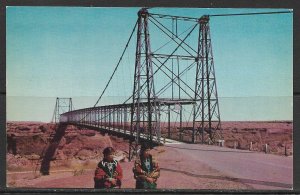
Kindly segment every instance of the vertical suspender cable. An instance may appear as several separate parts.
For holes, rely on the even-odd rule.
[[[133,29],[133,31],[132,31],[128,41],[127,42],[122,54],[112,74],[107,84],[102,93],[95,104],[94,107],[96,106],[102,97],[107,88],[110,83],[110,82],[112,79],[118,67],[119,66],[122,59],[124,55],[126,50],[128,47],[130,41],[136,28],[137,24],[137,21]]]

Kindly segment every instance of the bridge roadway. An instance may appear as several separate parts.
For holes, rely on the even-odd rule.
[[[123,137],[127,139],[134,140],[136,135],[136,129],[134,129],[132,133],[129,130],[131,123],[131,118],[132,102],[127,104],[117,104],[94,107],[85,108],[62,113],[59,118],[59,123],[64,123],[71,124],[88,128],[92,128],[96,130],[101,130],[101,132],[107,133]],[[182,119],[183,115],[182,112],[178,112],[177,109],[185,110],[183,106],[194,106],[195,101],[187,99],[178,99],[158,98],[160,99],[151,100],[151,104],[157,105],[158,112],[157,113],[160,118],[156,119],[160,123],[164,123],[168,124],[167,128],[168,132],[168,135],[170,135],[171,127],[171,117],[179,117],[179,127],[184,128],[183,124],[184,122]],[[141,110],[140,115],[140,129],[147,129],[148,119],[146,116],[148,116],[148,109],[147,111],[148,102],[142,102],[141,100],[140,104],[135,104],[134,110],[139,106]],[[158,138],[153,135],[153,142],[160,143],[166,142],[167,143],[176,143],[176,141],[168,139],[162,138]],[[140,139],[146,141],[148,137],[140,131]],[[159,132],[153,132],[153,134],[160,134],[159,130],[154,130]],[[188,111],[192,112],[194,110],[191,109]],[[161,119],[163,114],[164,121]],[[189,109],[186,107],[185,111]]]
[[[196,172],[198,164],[205,164],[212,168],[221,172],[227,177],[215,179],[221,179],[237,181],[245,184],[254,189],[265,190],[290,190],[293,186],[293,158],[289,157],[250,151],[234,149],[223,147],[209,145],[195,144],[189,144],[183,143],[181,144],[167,144],[165,147],[176,151],[180,154],[180,158],[185,159],[182,165],[185,167],[185,171],[199,177],[205,177],[202,172]],[[166,163],[166,168],[162,163],[161,167],[169,169],[171,168]],[[166,159],[169,161],[172,159]],[[225,185],[224,189],[227,189]]]
[[[65,122],[65,124],[68,124],[86,128],[93,129],[97,131],[99,131],[99,129],[102,133],[106,133],[127,139],[135,140],[134,139],[136,135],[136,132],[134,131],[132,135],[130,132],[130,131],[118,128],[116,128],[105,126],[99,126],[91,124],[88,125],[75,123],[69,122]],[[182,144],[182,142],[166,138],[160,137],[160,142],[158,142],[158,140],[157,136],[153,136],[153,142],[156,144]],[[140,133],[140,141],[148,141],[148,134],[146,134]]]

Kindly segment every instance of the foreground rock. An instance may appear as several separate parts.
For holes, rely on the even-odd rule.
[[[78,169],[78,167],[89,165],[94,167],[95,162],[99,161],[102,157],[102,152],[104,148],[110,146],[114,147],[123,159],[127,157],[128,143],[121,138],[113,137],[107,135],[103,135],[99,132],[87,129],[80,129],[77,127],[71,125],[65,126],[58,126],[54,124],[40,123],[7,123],[7,147],[8,151],[7,158],[7,171],[22,171],[35,170],[35,172],[49,173],[49,171],[59,169]]]

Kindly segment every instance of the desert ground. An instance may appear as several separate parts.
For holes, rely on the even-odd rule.
[[[102,159],[102,150],[108,146],[112,146],[117,150],[117,154],[124,172],[124,177],[122,181],[122,188],[134,188],[135,183],[132,172],[133,162],[128,162],[128,141],[92,130],[79,128],[71,125],[60,127],[54,124],[34,122],[7,122],[7,186],[13,188],[18,188],[22,187],[31,188],[93,188],[93,174],[98,162]],[[192,158],[190,154],[183,152],[177,148],[169,145],[155,147],[152,151],[153,155],[157,156],[161,169],[161,175],[158,181],[158,188],[163,189],[243,189],[247,190],[256,189],[265,189],[255,185],[249,184],[249,180],[240,180],[215,166],[211,163],[206,161]],[[222,122],[223,136],[225,142],[223,150],[245,151],[265,156],[270,155],[267,159],[273,159],[280,158],[280,161],[290,163],[293,153],[293,142],[292,138],[293,124],[291,121],[269,121],[265,122]],[[268,189],[289,189],[290,185],[285,182],[268,183]],[[203,148],[190,144],[185,144],[184,147],[198,147],[197,150],[203,150]],[[268,144],[268,150],[265,155],[265,145]],[[218,146],[210,146],[212,147],[221,148]],[[250,141],[252,146],[250,152]]]

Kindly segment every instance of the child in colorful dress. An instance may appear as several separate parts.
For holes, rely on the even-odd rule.
[[[142,144],[139,159],[136,160],[134,166],[133,170],[134,174],[134,178],[136,179],[136,189],[155,189],[157,186],[156,182],[160,175],[160,170],[157,162],[154,158],[150,153],[150,151],[151,147],[147,144]]]
[[[100,161],[95,171],[94,181],[95,183],[95,188],[100,188],[104,189],[111,188],[120,188],[121,186],[121,180],[123,176],[122,169],[119,162],[118,161],[113,159],[115,151],[112,147],[108,147],[103,150],[103,153],[104,157],[102,161]]]

